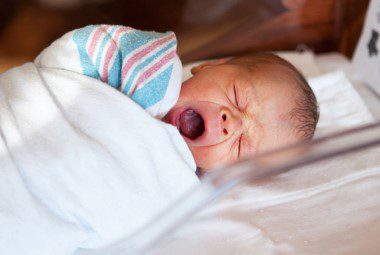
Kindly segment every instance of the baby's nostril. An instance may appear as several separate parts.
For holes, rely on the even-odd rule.
[[[226,136],[228,133],[229,132],[225,129],[223,129],[223,132]]]
[[[227,117],[226,114],[223,114],[222,117],[223,121],[226,121]]]

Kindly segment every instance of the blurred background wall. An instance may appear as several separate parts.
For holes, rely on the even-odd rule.
[[[294,50],[300,45],[305,45],[316,52],[338,51],[350,57],[358,39],[369,0],[213,0],[78,0],[0,0],[0,72],[12,67],[34,59],[39,52],[53,41],[68,31],[85,25],[105,23],[126,25],[141,29],[163,31],[171,30],[176,32],[179,43],[178,51],[183,61],[187,62],[204,58],[225,56],[265,50]]]

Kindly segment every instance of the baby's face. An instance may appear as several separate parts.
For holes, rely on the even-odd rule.
[[[288,72],[280,66],[272,65],[267,65],[257,68],[253,71],[245,65],[225,64],[199,66],[192,70],[194,76],[183,83],[178,102],[165,117],[164,121],[170,123],[178,128],[189,147],[195,159],[197,166],[205,171],[224,164],[230,163],[253,154],[298,141],[297,135],[290,123],[290,113],[295,108],[296,87]]]

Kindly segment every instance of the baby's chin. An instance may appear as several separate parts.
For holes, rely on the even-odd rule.
[[[229,165],[235,162],[234,160],[229,160],[225,157],[222,159],[219,158],[221,157],[213,158],[214,157],[207,158],[203,156],[198,154],[192,150],[192,153],[196,164],[199,169],[200,172],[204,173],[211,172],[211,171],[224,166]]]

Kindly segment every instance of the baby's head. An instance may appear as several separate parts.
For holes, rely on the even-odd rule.
[[[197,166],[204,170],[206,170],[281,146],[309,140],[313,137],[318,118],[318,109],[315,96],[304,78],[290,63],[271,53],[260,53],[226,60],[226,59],[208,62],[192,68],[193,77],[183,83],[178,102],[171,110],[164,119],[178,128],[188,145],[195,159]]]

